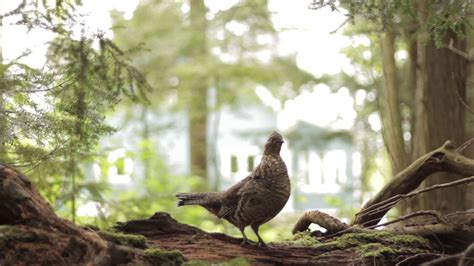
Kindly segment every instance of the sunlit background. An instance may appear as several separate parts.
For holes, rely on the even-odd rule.
[[[207,124],[208,146],[208,179],[191,175],[189,139],[186,107],[174,105],[177,95],[169,94],[158,105],[151,101],[150,110],[143,114],[140,105],[125,103],[106,115],[109,124],[117,128],[117,132],[102,139],[97,150],[100,155],[93,161],[83,163],[84,179],[91,181],[107,180],[110,185],[102,200],[96,200],[84,193],[77,208],[78,222],[85,223],[107,224],[119,220],[148,217],[156,211],[166,211],[183,221],[214,231],[222,231],[238,235],[237,231],[226,223],[218,220],[197,207],[187,209],[174,207],[173,194],[193,189],[221,190],[243,178],[259,163],[266,137],[274,130],[281,132],[285,139],[282,156],[288,167],[292,183],[292,195],[283,212],[262,230],[263,237],[275,240],[289,235],[290,227],[305,210],[318,209],[349,220],[364,201],[372,195],[369,188],[378,187],[388,178],[389,169],[380,134],[381,124],[377,111],[372,111],[360,118],[358,112],[367,112],[363,107],[375,100],[374,92],[340,85],[336,82],[326,82],[325,77],[342,73],[363,81],[369,79],[347,55],[347,49],[358,49],[360,55],[367,60],[371,60],[370,39],[362,34],[349,37],[343,33],[346,29],[344,11],[334,12],[328,9],[309,10],[307,0],[287,1],[269,0],[268,5],[277,40],[262,34],[256,41],[262,44],[272,42],[268,49],[259,51],[256,58],[263,62],[274,56],[294,56],[298,68],[313,75],[314,80],[309,87],[294,88],[291,83],[279,85],[279,91],[290,90],[291,94],[279,93],[262,83],[234,90],[252,94],[256,100],[216,105],[218,87],[208,87],[208,106],[212,107]],[[26,51],[31,52],[20,61],[38,68],[44,65],[48,42],[53,37],[51,33],[9,25],[8,18],[3,21],[2,36],[2,48],[4,63],[16,58]],[[115,37],[114,21],[110,15],[112,11],[118,11],[127,29],[127,21],[138,19],[135,13],[139,0],[95,1],[84,1],[80,11],[85,14],[86,28],[91,32],[102,30],[111,38]],[[239,1],[205,0],[208,10],[206,17],[210,22],[221,12],[236,6]],[[230,19],[225,25],[226,30],[238,37],[245,36],[250,29],[248,25]],[[153,45],[163,37],[157,34],[143,41],[149,50],[143,53],[155,54]],[[233,62],[233,56],[216,48],[210,50],[223,62]],[[162,17],[140,18],[147,28],[160,25]],[[168,1],[179,6],[184,16],[190,12],[187,1]],[[14,8],[18,1],[2,1],[2,12]],[[397,53],[397,59],[405,60],[408,54],[402,50]],[[153,126],[144,139],[142,132],[145,126]],[[363,172],[367,173],[368,181],[360,180]],[[370,164],[365,162],[367,155],[375,160]],[[147,73],[159,72],[161,69],[146,69]],[[38,94],[38,103],[46,105]],[[63,207],[59,204],[54,206],[60,211]],[[151,6],[153,1],[141,1]],[[146,55],[135,60],[146,60]],[[180,87],[179,81],[170,81]],[[145,199],[155,201],[144,204]],[[368,142],[374,148],[367,149]],[[82,29],[77,28],[78,37]]]

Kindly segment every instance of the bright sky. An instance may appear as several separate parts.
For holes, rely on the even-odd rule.
[[[281,31],[279,52],[285,54],[296,53],[298,66],[318,76],[325,74],[334,74],[342,70],[348,73],[354,73],[354,69],[347,58],[339,53],[340,49],[351,44],[352,40],[340,34],[341,30],[334,34],[329,33],[341,25],[346,17],[339,13],[325,9],[316,11],[307,9],[311,0],[301,0],[287,1],[269,0],[269,8],[274,14],[274,22],[277,29]],[[272,106],[278,114],[278,128],[284,131],[300,120],[312,123],[321,126],[328,126],[340,129],[351,129],[355,116],[355,112],[353,108],[353,100],[349,95],[348,90],[344,88],[333,94],[325,84],[319,84],[312,90],[303,93],[294,99],[281,103],[277,100],[263,87],[257,88],[257,93],[265,104]],[[35,31],[27,33],[25,29],[8,26],[10,20],[4,20],[2,46],[4,58],[8,60],[18,56],[27,48],[32,50],[32,54],[24,59],[24,63],[40,66],[44,63],[44,55],[46,51],[46,42],[53,36],[45,32]],[[111,27],[111,20],[107,13],[111,10],[116,9],[125,12],[125,17],[131,18],[139,0],[104,0],[100,1],[84,0],[81,12],[90,15],[86,20],[89,27],[107,30]],[[232,0],[206,0],[205,2],[211,12],[216,12],[230,7],[238,1]],[[13,9],[20,1],[2,1],[0,12]]]

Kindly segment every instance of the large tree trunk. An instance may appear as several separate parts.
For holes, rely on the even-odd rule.
[[[190,142],[191,164],[191,174],[207,177],[207,118],[208,114],[207,99],[207,92],[208,88],[206,78],[198,75],[195,79],[194,86],[195,86],[194,90],[189,92],[189,114],[189,132]],[[201,62],[200,58],[204,58],[207,52],[206,45],[206,21],[205,16],[206,12],[206,8],[203,0],[191,0],[190,3],[191,8],[190,12],[191,26],[194,31],[192,40],[193,42],[193,48],[192,55],[194,62]]]
[[[5,71],[3,63],[2,42],[2,31],[3,29],[2,24],[2,20],[0,17],[0,162],[6,159],[6,150],[5,145],[7,133],[7,127],[6,114],[4,108],[4,97],[3,95],[6,90]]]
[[[434,43],[424,34],[420,34],[417,39],[417,57],[411,59],[416,61],[416,81],[414,138],[413,157],[417,158],[440,145],[447,139],[451,139],[458,143],[462,143],[465,139],[465,108],[459,99],[465,99],[466,93],[466,60],[462,57],[445,48],[437,48]],[[466,189],[462,187],[449,188],[451,189],[435,191],[423,196],[418,200],[409,202],[405,212],[409,212],[426,209],[438,210],[444,212],[466,209]],[[441,174],[434,175],[425,181],[422,187],[440,183],[450,182],[458,178],[455,174]],[[425,25],[428,18],[430,1],[418,1],[418,11],[419,25]],[[443,41],[447,43],[452,42],[457,49],[464,50],[466,42],[450,31]]]
[[[471,59],[468,66],[466,88],[466,100],[465,104],[468,105],[464,108],[466,115],[466,125],[465,129],[467,137],[474,137],[474,60],[474,31],[470,30],[472,31],[468,31],[466,48],[467,54],[471,56]],[[469,208],[474,208],[474,189],[467,189],[467,203]],[[474,144],[464,151],[467,157],[474,158]],[[471,24],[474,23],[474,18],[471,18]],[[470,9],[474,12],[474,6]]]
[[[395,34],[393,31],[389,30],[382,35],[381,40],[382,57],[384,80],[384,84],[380,91],[379,102],[383,126],[383,134],[384,142],[389,154],[394,175],[395,174],[403,170],[408,164],[409,159],[405,150],[405,146],[403,138],[403,134],[401,124],[401,116],[399,94],[399,85],[397,79],[397,69],[394,56],[395,51],[394,47],[395,39]]]

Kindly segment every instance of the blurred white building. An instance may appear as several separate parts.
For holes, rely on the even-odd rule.
[[[292,195],[284,211],[319,209],[332,212],[340,205],[353,205],[357,198],[360,170],[360,157],[354,150],[351,133],[345,130],[333,130],[316,126],[305,122],[298,122],[285,132],[281,132],[285,139],[281,154],[287,165],[292,183]],[[265,142],[270,134],[277,129],[277,113],[269,107],[255,104],[237,108],[225,106],[217,112],[211,114],[208,120],[208,170],[211,190],[222,190],[246,177],[260,161]],[[171,173],[177,175],[189,175],[190,163],[189,140],[185,113],[157,115],[152,112],[142,113],[138,109],[128,120],[125,113],[119,114],[110,121],[114,124],[128,122],[115,134],[103,140],[101,146],[111,150],[107,160],[111,165],[107,173],[110,181],[119,190],[131,189],[145,172],[139,155],[140,142],[142,138],[137,132],[143,132],[143,123],[137,121],[137,115],[154,127],[149,129],[151,138],[156,140],[156,149]],[[129,178],[132,174],[135,178]]]

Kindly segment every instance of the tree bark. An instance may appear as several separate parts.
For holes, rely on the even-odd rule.
[[[206,77],[198,75],[193,82],[194,90],[189,92],[188,96],[189,106],[188,112],[189,120],[189,126],[191,174],[201,176],[207,178],[208,174],[207,159],[207,123],[208,117],[207,94],[208,86]],[[206,43],[206,8],[203,0],[190,0],[190,21],[193,32],[192,44],[193,48],[191,54],[194,62],[200,62],[205,56],[207,52]]]
[[[465,107],[466,119],[465,131],[467,136],[471,137],[474,136],[474,79],[474,62],[470,61],[468,65],[467,77],[466,86],[466,101],[467,107]],[[474,57],[474,31],[467,31],[467,36],[466,51],[471,58]],[[473,208],[474,206],[474,189],[467,189],[467,201],[468,207]],[[470,158],[474,158],[474,146],[471,146],[465,150],[464,154]],[[471,26],[474,22],[474,18],[471,18]],[[471,7],[471,11],[474,11],[474,6]]]
[[[380,89],[381,94],[378,98],[380,107],[383,126],[383,134],[384,142],[390,157],[393,173],[395,174],[403,170],[408,164],[409,159],[405,150],[401,121],[401,116],[399,94],[399,85],[397,79],[397,68],[394,56],[395,50],[394,46],[395,40],[395,33],[391,30],[389,30],[382,34],[381,40],[383,72],[384,80],[384,86]]]
[[[3,27],[2,20],[0,17],[0,162],[3,161],[7,158],[6,153],[6,148],[5,144],[7,137],[7,122],[6,115],[4,107],[4,94],[6,90],[5,70],[3,63],[2,36]]]
[[[466,62],[464,58],[444,48],[437,48],[432,40],[428,38],[427,33],[422,33],[417,36],[416,76],[415,115],[413,158],[419,157],[440,145],[447,139],[451,139],[458,143],[462,143],[465,139],[465,110],[459,99],[465,99],[466,91],[465,87],[466,81]],[[440,191],[435,191],[423,196],[416,200],[412,200],[408,203],[404,213],[429,209],[438,210],[444,213],[466,209],[466,188],[458,187]],[[419,20],[417,25],[426,25],[429,16],[435,14],[429,14],[431,0],[418,1],[417,11]],[[452,174],[437,173],[425,181],[422,187],[453,181],[459,177]],[[465,41],[450,31],[443,41],[447,43],[452,42],[457,49],[465,50]]]

